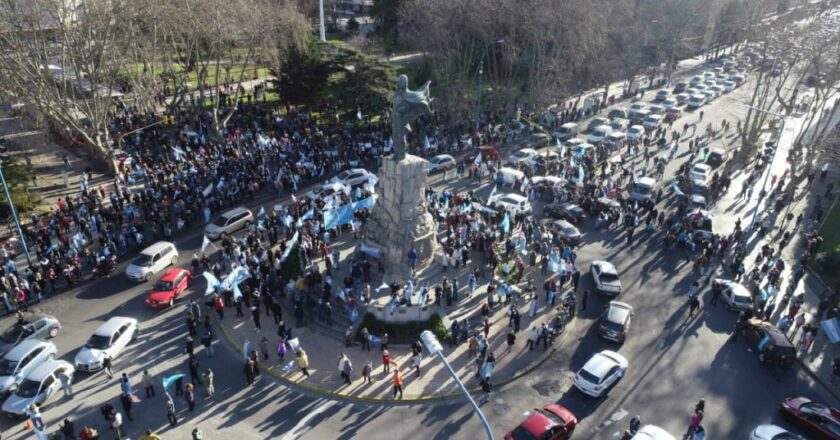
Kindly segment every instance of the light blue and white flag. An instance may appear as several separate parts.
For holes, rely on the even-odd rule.
[[[287,247],[283,253],[281,257],[281,262],[285,262],[290,254],[292,250],[296,245],[299,239],[299,233],[296,231],[289,243]]]
[[[208,286],[204,295],[208,295],[214,292],[220,293],[221,289],[221,282],[211,273],[206,271],[202,274],[207,281]]]
[[[431,147],[428,136],[424,134],[424,143],[423,145],[425,149],[430,149]]]
[[[675,193],[679,196],[684,196],[685,194],[680,189],[678,185],[676,180],[675,179],[672,183],[672,188]]]
[[[206,249],[210,244],[211,246],[211,242],[206,235],[204,235],[201,247],[201,252],[204,253]]]
[[[259,211],[257,215],[257,217],[265,217],[266,213],[264,206],[261,206]]]
[[[361,111],[360,108],[357,112],[356,116],[358,120],[362,120],[363,118],[363,116]]]
[[[506,212],[504,217],[501,223],[502,228],[505,233],[509,233],[510,229],[510,223],[509,214]]]
[[[185,377],[185,374],[183,374],[179,373],[171,376],[163,376],[162,381],[163,386],[164,390],[166,390],[179,379]]]

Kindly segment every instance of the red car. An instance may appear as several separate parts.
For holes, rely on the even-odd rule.
[[[577,421],[576,417],[566,408],[557,404],[548,404],[542,410],[537,409],[521,424],[505,436],[505,440],[564,440],[569,439],[574,431]]]
[[[780,405],[780,411],[783,417],[788,421],[800,427],[816,439],[829,440],[840,440],[840,411],[822,404],[814,402],[804,397],[786,398]]]
[[[149,307],[156,308],[163,308],[172,306],[176,298],[185,291],[190,284],[192,275],[189,270],[180,268],[169,268],[160,279],[156,282],[151,291],[147,296],[146,303]]]

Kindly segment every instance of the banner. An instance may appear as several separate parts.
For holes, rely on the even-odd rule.
[[[224,289],[232,289],[242,282],[250,278],[251,274],[247,268],[242,266],[238,266],[229,273],[222,282],[221,284]]]
[[[208,286],[204,295],[208,295],[214,292],[220,293],[221,284],[217,278],[211,273],[204,271],[203,275],[207,281]]]
[[[299,232],[296,231],[289,243],[287,247],[281,257],[281,262],[285,262],[293,248],[295,247],[299,239]]]
[[[354,213],[363,209],[369,209],[373,207],[375,203],[375,197],[369,197],[362,200],[345,205],[338,208],[326,211],[323,213],[324,219],[324,228],[328,230],[332,229],[351,223],[354,217]]]
[[[831,343],[835,344],[840,342],[840,321],[836,318],[830,318],[832,319],[825,320],[821,322],[821,326],[826,335]]]

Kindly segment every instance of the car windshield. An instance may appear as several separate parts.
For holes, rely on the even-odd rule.
[[[524,151],[518,151],[516,152],[515,152],[511,155],[515,158],[520,158],[525,157],[528,153]]]
[[[18,362],[16,361],[5,359],[0,359],[0,376],[10,376],[14,375]]]
[[[809,402],[803,404],[799,407],[799,411],[805,413],[814,414],[822,412],[826,410],[826,406],[816,402]]]
[[[537,440],[537,438],[527,430],[520,426],[515,429],[511,434],[511,438],[515,440]]]
[[[173,282],[160,280],[155,283],[153,290],[156,291],[168,291],[172,289],[172,283]]]
[[[550,411],[546,410],[540,410],[539,412],[545,416],[553,422],[560,425],[565,425],[565,421],[556,414]]]
[[[752,298],[744,296],[736,295],[733,296],[734,302],[740,303],[747,304],[752,302]]]
[[[34,381],[30,379],[25,379],[21,384],[16,392],[17,396],[29,398],[35,397],[38,391],[40,386],[40,382]]]
[[[213,221],[213,225],[221,227],[223,227],[226,225],[227,219],[226,217],[220,216]]]
[[[612,283],[617,282],[620,278],[616,275],[618,274],[608,273],[602,273],[599,278],[601,282],[606,283]]]
[[[561,226],[560,228],[563,233],[570,236],[574,236],[578,234],[578,232],[575,227],[567,226]]]
[[[16,342],[20,336],[23,331],[24,327],[16,323],[15,323],[3,332],[0,338],[3,342],[12,343]]]
[[[133,260],[132,264],[138,266],[144,267],[152,265],[151,264],[151,256],[144,254],[140,254]]]
[[[348,170],[341,173],[337,176],[339,180],[344,180],[348,178],[350,175],[351,173],[352,172]]]
[[[637,184],[635,185],[634,186],[634,192],[642,195],[646,195],[650,193],[651,189],[648,185],[641,184]]]
[[[581,378],[582,379],[590,383],[596,384],[600,384],[602,381],[602,379],[598,377],[584,369],[582,369],[578,374]]]
[[[110,337],[103,336],[94,334],[88,340],[85,347],[89,348],[103,350],[109,348],[110,344]]]

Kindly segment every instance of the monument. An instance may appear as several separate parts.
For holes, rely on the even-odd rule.
[[[439,252],[434,221],[431,214],[427,212],[425,198],[428,161],[419,157],[406,154],[405,134],[410,130],[410,123],[420,116],[430,112],[429,82],[414,91],[408,89],[408,78],[401,74],[397,79],[397,89],[394,95],[391,116],[393,155],[383,160],[379,173],[378,198],[365,227],[363,245],[377,249],[386,266],[386,270],[397,283],[405,282],[410,272],[408,256],[413,247],[418,255],[415,264],[419,267],[429,264]]]

